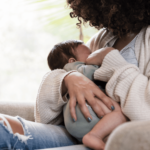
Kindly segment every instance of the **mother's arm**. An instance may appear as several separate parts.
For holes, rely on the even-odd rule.
[[[61,96],[64,95],[67,91],[67,90],[64,86],[62,89],[62,85],[64,77],[74,71],[66,72],[65,70],[61,69],[59,69],[49,72],[44,76],[40,86],[38,92],[36,100],[35,113],[34,112],[35,117],[35,121],[38,122],[47,124],[48,123],[54,124],[58,124],[62,122],[62,106],[67,102],[65,98],[65,97]]]
[[[35,118],[36,122],[58,124],[63,121],[61,120],[64,118],[60,115],[62,115],[62,111],[63,105],[67,102],[64,95],[64,99],[62,96],[63,95],[67,92],[67,88],[70,98],[70,108],[72,119],[73,117],[76,121],[77,120],[75,112],[75,106],[77,101],[79,105],[81,109],[81,110],[86,118],[92,118],[87,108],[86,103],[86,99],[93,109],[97,114],[100,117],[104,115],[104,113],[99,104],[100,103],[97,103],[98,99],[94,97],[97,97],[103,101],[110,109],[113,105],[109,97],[108,97],[90,80],[79,72],[75,72],[71,71],[72,72],[66,72],[65,70],[59,69],[48,73],[45,75],[39,89],[36,101],[35,114]]]
[[[94,79],[100,80],[108,82],[106,86],[106,91],[107,95],[116,101],[119,102],[120,100],[121,104],[121,107],[124,114],[131,120],[143,120],[150,119],[150,75],[146,76],[141,73],[138,67],[125,61],[123,57],[120,54],[118,50],[113,50],[107,54],[104,59],[101,66],[98,70],[95,71],[94,75]],[[149,66],[146,67],[150,67],[150,63],[149,62]]]

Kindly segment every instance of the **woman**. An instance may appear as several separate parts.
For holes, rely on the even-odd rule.
[[[77,17],[80,22],[78,25],[80,25],[81,21],[88,22],[93,26],[99,29],[103,27],[87,44],[93,51],[110,45],[116,50],[106,51],[100,57],[102,63],[100,68],[95,72],[94,77],[96,79],[108,82],[106,88],[107,96],[91,81],[87,79],[81,74],[75,71],[67,72],[60,69],[47,73],[44,77],[38,93],[36,104],[35,115],[36,122],[41,122],[39,123],[35,123],[23,120],[24,119],[5,116],[1,116],[1,122],[4,121],[4,125],[0,122],[0,132],[7,136],[0,137],[0,148],[8,148],[13,147],[18,148],[23,146],[27,149],[37,149],[41,148],[62,146],[76,144],[76,142],[69,136],[64,127],[56,126],[63,121],[62,112],[62,107],[66,102],[65,95],[68,90],[70,97],[70,110],[72,118],[76,121],[77,120],[75,112],[75,106],[77,101],[82,112],[89,122],[92,118],[85,104],[85,100],[89,103],[97,115],[100,117],[105,115],[100,106],[96,102],[100,100],[110,109],[114,108],[110,100],[111,98],[116,101],[120,102],[123,113],[131,120],[145,120],[150,119],[150,96],[150,47],[149,43],[150,33],[150,9],[149,11],[150,0],[145,1],[141,0],[132,1],[130,0],[123,1],[119,0],[118,1],[114,0],[93,0],[95,1],[87,0],[68,0],[68,3],[72,10],[71,17]],[[127,63],[120,54],[121,49],[129,45],[136,36],[136,41],[133,47],[138,63],[138,68],[134,65]],[[11,142],[6,142],[6,137],[9,136]],[[94,57],[90,60],[94,62]],[[12,134],[7,135],[8,131]],[[126,50],[130,50],[129,46]],[[14,133],[17,136],[13,136]],[[20,141],[17,144],[16,141]],[[56,125],[49,125],[54,124]]]

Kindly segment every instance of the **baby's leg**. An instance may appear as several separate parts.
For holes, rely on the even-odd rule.
[[[119,125],[125,122],[126,122],[126,117],[122,114],[119,104],[113,101],[115,108],[115,110],[114,111],[109,113],[102,118],[93,128],[90,132],[85,135],[82,140],[83,144],[93,149],[99,150],[103,150],[105,146],[105,143],[103,141],[104,138],[108,135]]]

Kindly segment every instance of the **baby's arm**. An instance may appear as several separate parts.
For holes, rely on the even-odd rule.
[[[104,107],[103,108],[107,114],[94,126],[92,130],[85,135],[82,140],[85,145],[93,149],[104,149],[105,145],[105,142],[104,144],[103,139],[107,136],[118,126],[123,123],[127,121],[127,119],[123,114],[121,111],[121,109],[118,103],[114,101],[112,101],[115,107],[115,109],[112,113],[101,101],[99,101],[100,105]]]
[[[67,63],[64,67],[63,69],[67,71],[75,70],[81,73],[91,80],[93,80],[93,75],[94,73],[99,67],[95,65],[85,65],[85,63],[77,61],[72,63]]]
[[[97,50],[90,54],[86,60],[85,64],[86,63],[88,65],[96,65],[101,66],[103,60],[107,53],[108,53],[113,50],[115,49],[111,47],[105,47],[107,48],[102,48]]]

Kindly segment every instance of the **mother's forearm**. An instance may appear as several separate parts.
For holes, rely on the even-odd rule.
[[[47,124],[49,123],[54,124],[59,124],[62,122],[62,118],[60,114],[62,113],[62,108],[63,106],[66,102],[63,98],[61,93],[65,94],[67,91],[63,82],[64,78],[72,71],[68,72],[62,69],[56,69],[56,70],[48,72],[43,78],[43,79],[39,88],[39,89],[36,101],[35,114],[35,119],[38,123],[39,122]],[[62,91],[63,88],[63,93]]]
[[[67,93],[67,89],[65,83],[65,81],[63,79],[62,86],[62,96],[63,96]]]
[[[67,92],[68,90],[67,85],[68,80],[67,82],[68,77],[72,76],[74,72],[78,72],[75,70],[70,71],[66,76],[65,76],[63,80],[61,89],[62,95],[63,97]]]

